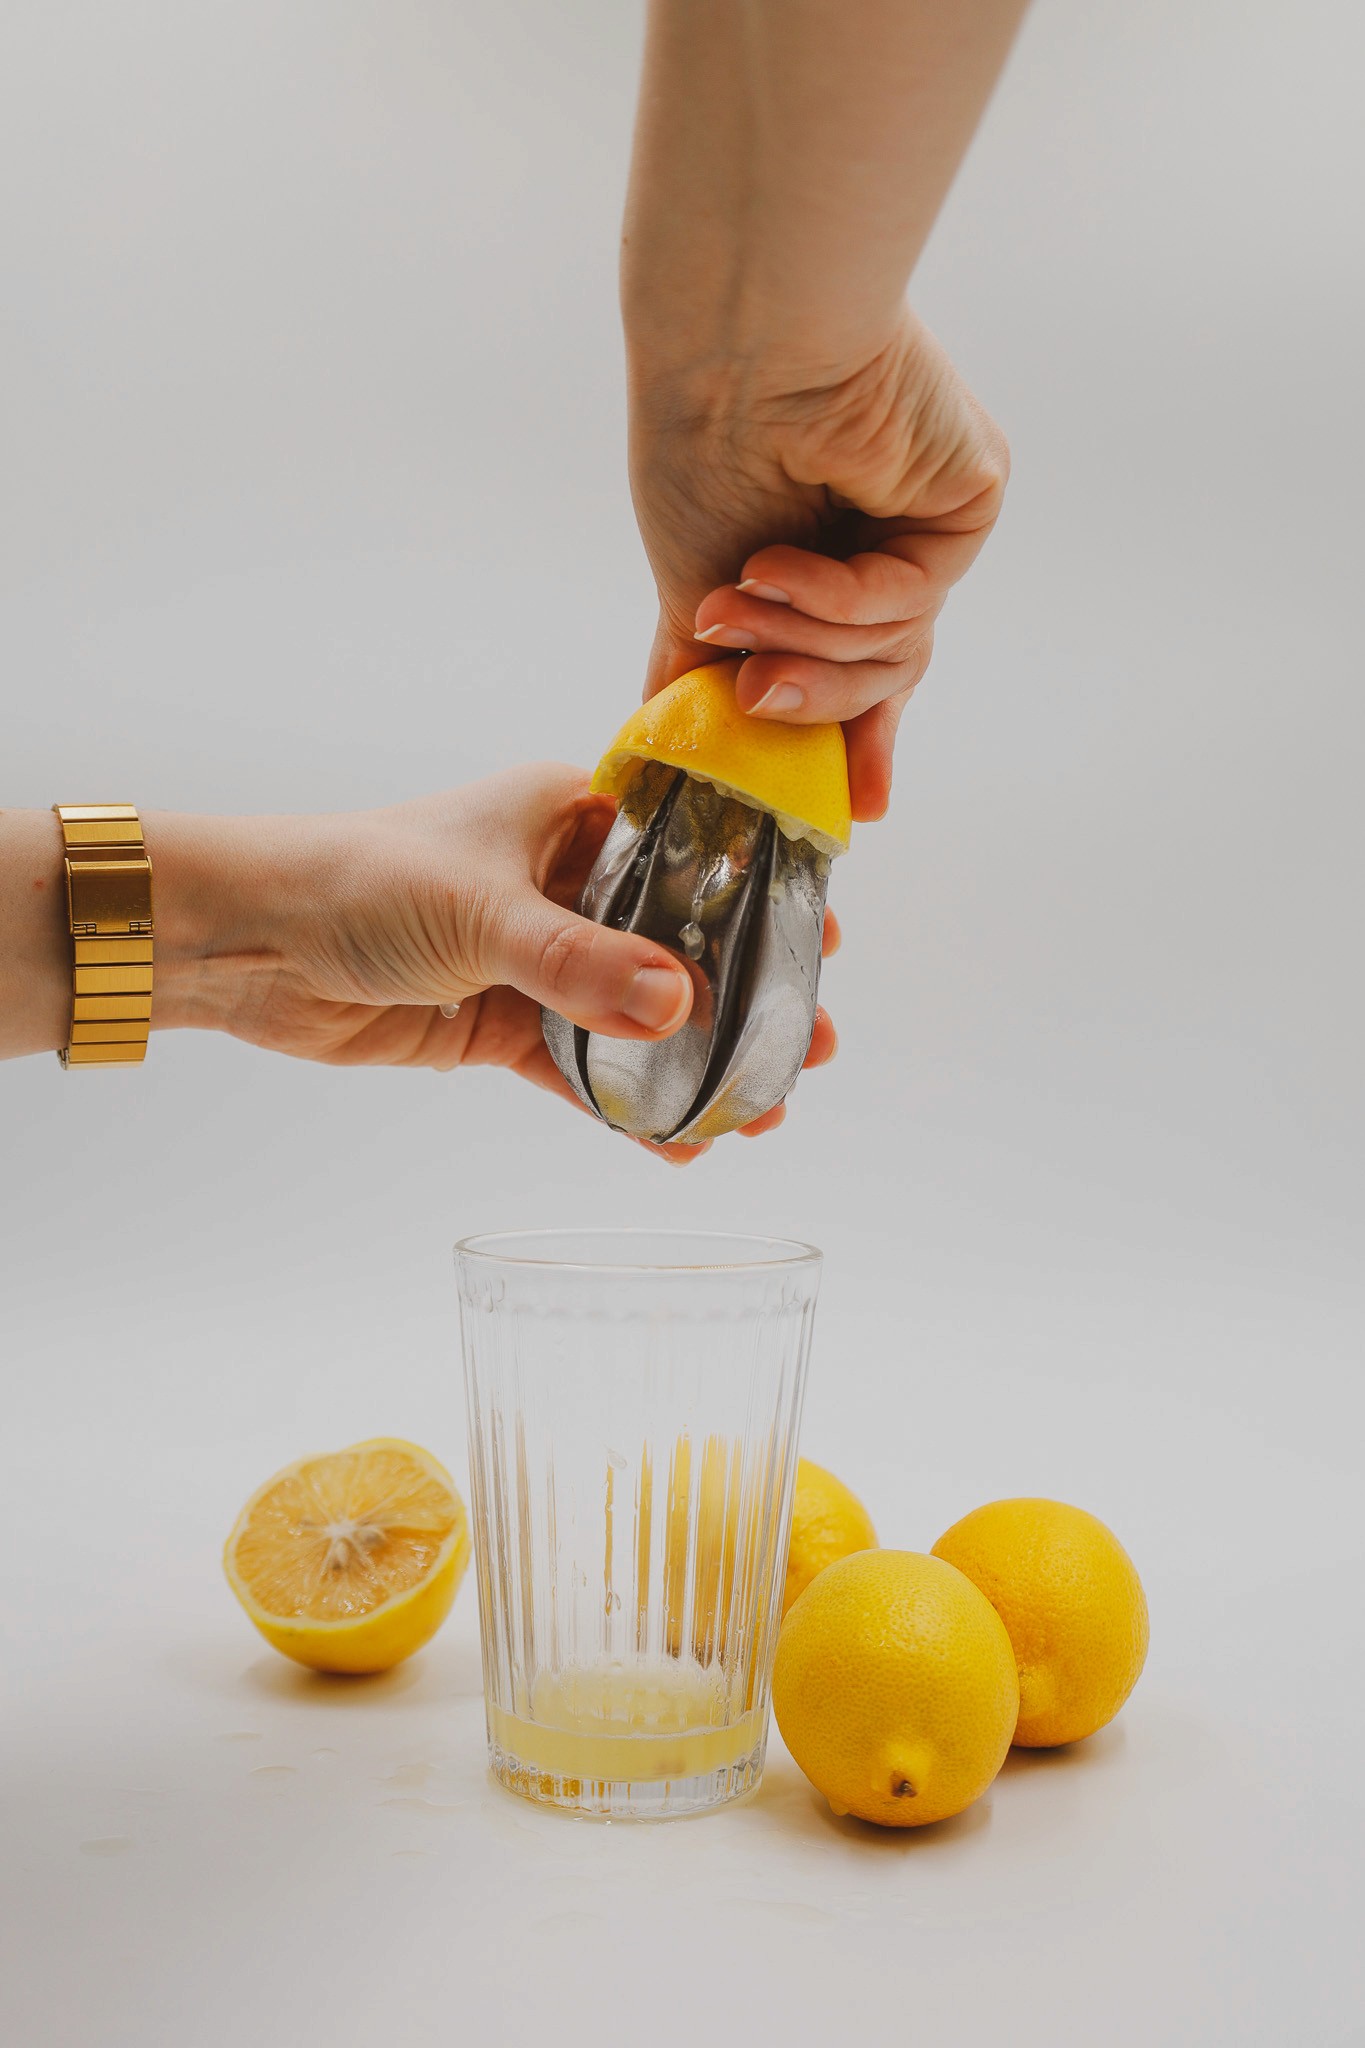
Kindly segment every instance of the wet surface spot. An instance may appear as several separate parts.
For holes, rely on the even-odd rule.
[[[833,1913],[802,1901],[772,1898],[763,1899],[747,1898],[730,1901],[731,1910],[748,1911],[761,1917],[780,1921],[783,1925],[830,1929],[839,1926],[839,1918]]]
[[[428,1762],[416,1761],[398,1765],[380,1781],[389,1784],[409,1786],[420,1786],[428,1782],[436,1773],[436,1766]]]
[[[530,1923],[532,1931],[539,1932],[568,1931],[599,1932],[605,1925],[604,1917],[578,1909],[567,1909],[539,1917]]]
[[[446,1816],[464,1812],[468,1809],[463,1804],[445,1804],[415,1796],[405,1797],[389,1797],[379,1802],[382,1807],[391,1810]]]

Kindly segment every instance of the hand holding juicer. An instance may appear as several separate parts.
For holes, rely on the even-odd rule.
[[[679,955],[695,984],[692,1008],[682,1027],[664,1041],[630,1041],[587,1032],[550,1010],[543,1012],[544,1037],[557,1066],[586,1106],[616,1129],[657,1141],[700,1143],[749,1123],[783,1100],[802,1068],[815,1021],[829,864],[848,844],[850,825],[844,739],[839,725],[787,726],[750,718],[733,694],[738,661],[726,661],[688,672],[641,708],[622,730],[594,776],[593,787],[618,796],[619,814],[583,889],[578,909],[594,921],[645,936]]]

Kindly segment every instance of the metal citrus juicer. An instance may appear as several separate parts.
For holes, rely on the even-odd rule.
[[[598,923],[639,934],[676,953],[691,972],[695,994],[687,1020],[670,1038],[654,1042],[622,1040],[583,1030],[547,1008],[542,1013],[544,1037],[555,1063],[586,1106],[611,1126],[638,1137],[697,1145],[751,1122],[784,1099],[801,1070],[813,1033],[821,962],[824,911],[832,857],[849,842],[847,775],[842,731],[837,725],[773,728],[742,713],[733,694],[738,660],[690,671],[652,699],[622,729],[592,783],[618,796],[619,812],[579,898],[578,911]],[[809,810],[812,787],[822,794],[820,825],[778,807],[787,793]],[[745,796],[744,787],[762,787],[764,801]],[[727,771],[712,779],[710,762]]]

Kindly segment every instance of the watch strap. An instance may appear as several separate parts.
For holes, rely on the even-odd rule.
[[[73,945],[73,1000],[69,1042],[59,1056],[64,1067],[142,1063],[145,1057],[151,1018],[154,932],[151,865],[136,808],[126,804],[54,806],[63,834],[69,922]]]

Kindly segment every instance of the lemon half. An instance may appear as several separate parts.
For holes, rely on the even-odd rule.
[[[447,1472],[427,1451],[400,1439],[372,1439],[339,1452],[299,1460],[271,1477],[245,1506],[225,1546],[224,1569],[237,1598],[262,1635],[280,1652],[317,1670],[356,1674],[387,1670],[427,1642],[446,1617],[468,1564],[471,1545],[466,1509]]]
[[[808,839],[831,857],[847,850],[852,833],[845,737],[839,724],[792,725],[753,717],[740,708],[735,693],[738,659],[705,665],[682,675],[632,714],[609,747],[593,776],[592,789],[621,798],[645,761],[674,766],[755,807],[771,813],[787,837]]]

